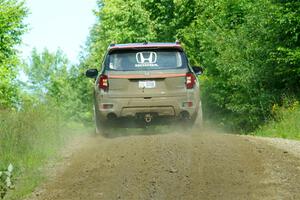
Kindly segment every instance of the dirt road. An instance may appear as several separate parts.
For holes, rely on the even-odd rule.
[[[240,136],[211,133],[196,133],[180,134],[176,133],[108,138],[104,138],[100,136],[89,137],[82,140],[80,146],[71,156],[66,159],[64,169],[58,171],[56,176],[36,192],[30,199],[43,200],[99,200],[103,199],[108,200],[151,200],[177,200],[220,199],[224,200],[247,199],[272,199],[277,200],[300,199],[300,159],[286,151],[278,149],[269,145],[264,141]]]

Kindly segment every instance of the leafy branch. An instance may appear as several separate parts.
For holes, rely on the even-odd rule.
[[[3,172],[1,169],[0,174],[0,198],[3,199],[9,190],[13,189],[14,187],[12,180],[13,172],[13,166],[14,165],[10,164],[7,169],[6,168]]]

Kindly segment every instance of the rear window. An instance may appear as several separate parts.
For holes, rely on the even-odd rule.
[[[106,69],[116,71],[130,71],[151,70],[161,70],[174,69],[187,68],[187,60],[183,52],[175,50],[136,50],[134,51],[120,51],[114,52],[108,55],[106,62]]]

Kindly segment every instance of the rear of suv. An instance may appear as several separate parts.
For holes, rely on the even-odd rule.
[[[109,46],[100,72],[96,69],[88,69],[85,76],[96,79],[94,90],[94,108],[97,133],[112,127],[147,126],[154,124],[162,124],[175,122],[190,127],[195,124],[201,125],[202,119],[202,112],[199,91],[199,83],[197,75],[202,73],[202,68],[198,67],[191,67],[180,43],[135,43],[131,44],[114,44]]]

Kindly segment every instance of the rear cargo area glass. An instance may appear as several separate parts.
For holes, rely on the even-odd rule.
[[[178,51],[174,50],[133,50],[129,51],[127,50],[125,51],[117,51],[113,52],[107,56],[106,63],[106,69],[113,71],[134,71],[155,70],[179,69],[187,68],[187,60],[183,52]]]

